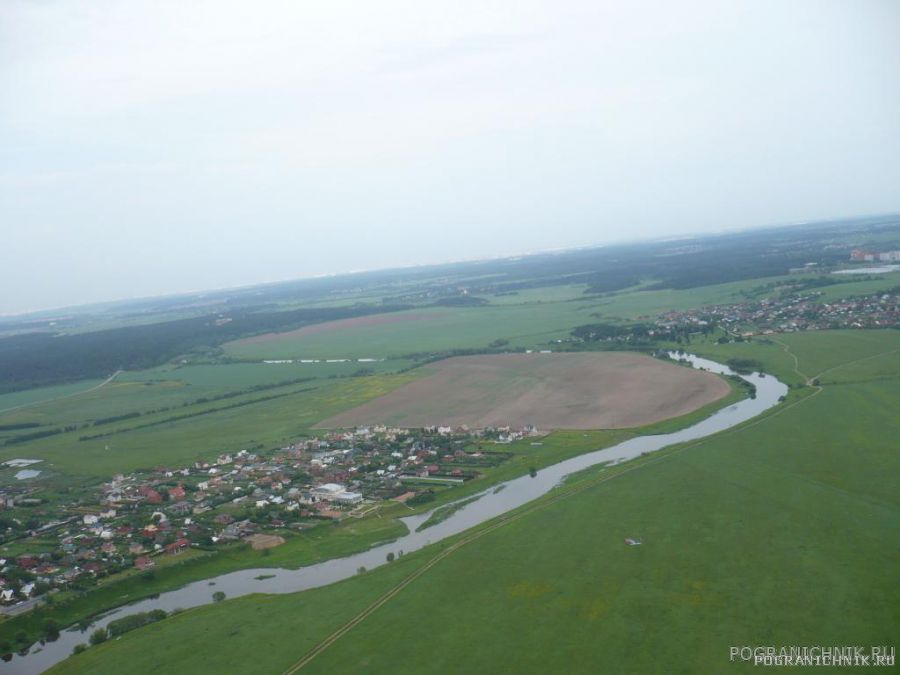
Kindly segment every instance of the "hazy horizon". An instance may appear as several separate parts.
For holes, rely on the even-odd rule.
[[[900,4],[886,0],[808,2],[568,3],[332,3],[308,6],[275,0],[247,5],[209,0],[179,3],[12,0],[0,7],[0,216],[3,227],[0,316],[129,299],[183,294],[347,273],[442,263],[900,211],[900,48]]]
[[[899,213],[859,214],[814,221],[801,221],[790,223],[772,223],[749,227],[733,228],[704,232],[687,232],[634,239],[623,239],[602,243],[588,243],[580,245],[524,251],[496,252],[492,255],[446,260],[436,260],[413,264],[356,269],[341,270],[313,275],[256,281],[245,284],[216,286],[200,288],[184,288],[174,291],[147,295],[100,298],[86,303],[44,307],[9,313],[0,312],[0,318],[14,318],[57,311],[120,303],[222,292],[293,282],[389,271],[436,267],[473,262],[497,260],[579,250],[601,249],[609,246],[651,244],[655,242],[672,241],[767,230],[820,224],[824,226],[832,222],[849,221],[873,218],[900,216]]]

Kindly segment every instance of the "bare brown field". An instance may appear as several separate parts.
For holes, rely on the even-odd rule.
[[[718,376],[638,354],[623,352],[585,352],[548,354],[505,354],[450,358],[428,366],[430,374],[376,399],[322,421],[318,427],[337,428],[381,423],[410,428],[435,425],[482,427],[508,425],[518,428],[531,424],[541,429],[605,429],[638,427],[692,412],[727,395],[730,391],[730,385]]]
[[[261,550],[275,547],[285,543],[285,539],[281,536],[268,534],[255,534],[245,538],[245,541],[249,542],[254,550]]]
[[[409,313],[399,313],[377,314],[338,320],[315,324],[290,331],[268,333],[229,342],[225,346],[240,346],[256,344],[262,344],[322,333],[335,332],[378,325],[426,320],[439,316],[439,313],[419,312],[411,312]]]

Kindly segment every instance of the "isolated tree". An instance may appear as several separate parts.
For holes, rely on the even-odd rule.
[[[212,596],[214,601],[215,602],[219,602],[223,601],[226,597],[225,593],[221,591],[215,591]]]
[[[393,562],[395,558],[395,554],[392,552],[388,552],[386,558],[387,562]]]
[[[48,639],[53,640],[57,639],[59,636],[59,626],[57,622],[51,618],[47,618],[44,623],[44,632]]]

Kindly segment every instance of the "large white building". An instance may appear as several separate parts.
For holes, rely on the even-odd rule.
[[[310,493],[317,499],[344,504],[355,504],[361,502],[363,498],[362,494],[349,491],[342,485],[333,483],[329,483],[313,487]]]

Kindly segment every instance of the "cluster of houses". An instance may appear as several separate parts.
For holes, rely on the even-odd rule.
[[[852,262],[888,262],[895,263],[900,262],[900,250],[892,250],[878,251],[859,249],[855,249],[851,252],[849,260]]]
[[[900,328],[900,297],[895,293],[882,293],[823,302],[819,291],[781,297],[726,305],[712,306],[694,310],[667,312],[655,322],[662,328],[681,326],[691,326],[699,328],[710,325],[717,325],[732,333],[746,336],[805,330],[844,328]]]
[[[56,588],[88,588],[101,577],[133,569],[149,571],[165,556],[179,556],[192,549],[214,550],[229,542],[251,539],[261,533],[313,527],[320,520],[338,520],[363,514],[376,504],[388,500],[406,501],[423,491],[463,483],[512,455],[495,447],[537,432],[533,427],[517,431],[506,427],[474,430],[441,426],[412,430],[377,426],[325,434],[270,451],[252,450],[221,454],[212,461],[199,460],[187,467],[164,467],[115,476],[98,487],[95,495],[53,508],[28,509],[32,518],[22,538],[39,535],[43,542],[53,537],[57,547],[0,559],[0,605],[10,606]],[[9,499],[11,510],[4,513],[8,524],[21,523],[15,499]],[[4,541],[11,538],[8,527]]]

